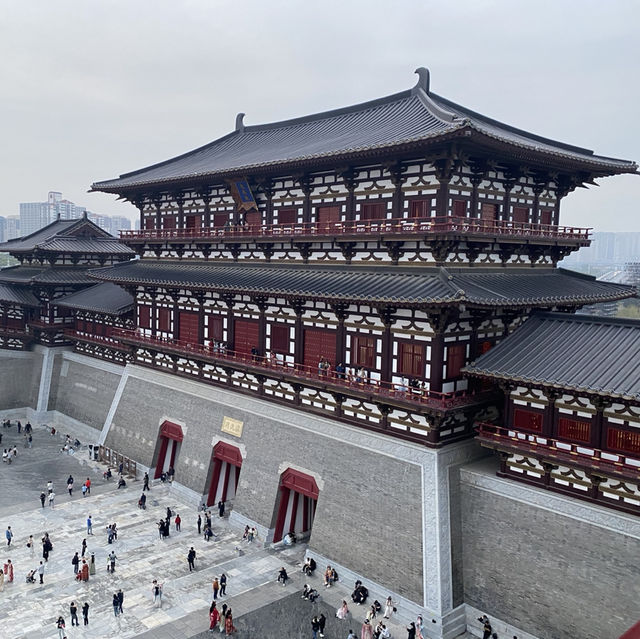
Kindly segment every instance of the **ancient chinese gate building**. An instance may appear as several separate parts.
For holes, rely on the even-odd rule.
[[[484,529],[496,521],[504,544],[512,540],[511,502],[498,518],[491,511],[498,490],[526,492],[530,486],[495,478],[495,469],[471,471],[474,464],[496,463],[473,439],[475,422],[498,423],[503,406],[501,391],[484,377],[464,378],[462,369],[519,328],[534,311],[570,312],[584,305],[630,297],[635,290],[556,268],[558,260],[590,242],[589,229],[561,226],[560,203],[572,190],[603,176],[635,172],[636,165],[527,133],[468,110],[430,92],[428,71],[420,68],[415,88],[359,105],[268,125],[246,126],[241,115],[230,134],[187,154],[92,186],[133,202],[140,211],[141,231],[124,232],[121,238],[141,259],[92,271],[92,277],[122,288],[135,302],[135,329],[111,329],[109,338],[127,350],[125,367],[73,353],[62,355],[66,386],[78,380],[93,387],[90,415],[68,395],[48,402],[95,424],[104,445],[126,453],[154,474],[173,465],[177,474],[172,488],[199,502],[228,500],[234,524],[255,526],[266,543],[294,530],[306,538],[319,567],[331,562],[345,581],[363,577],[378,600],[392,592],[406,614],[424,614],[432,637],[454,637],[476,618],[474,606],[507,619],[519,619],[528,632],[551,636],[543,621],[562,612],[563,602],[553,595],[569,580],[581,585],[585,574],[568,562],[559,584],[549,582],[553,564],[542,569],[547,554],[537,553],[544,592],[531,599],[512,570],[514,603],[471,574],[484,558],[493,563],[501,551],[486,557]],[[567,529],[563,506],[534,512],[542,527]],[[76,301],[75,317],[98,310],[85,298]],[[628,605],[623,597],[607,605],[624,619]],[[585,551],[593,568],[603,577],[607,567]],[[594,610],[602,603],[601,589],[588,601]],[[486,518],[471,527],[467,522],[481,510]],[[579,630],[598,627],[598,619],[587,619]],[[586,535],[571,541],[579,549]]]

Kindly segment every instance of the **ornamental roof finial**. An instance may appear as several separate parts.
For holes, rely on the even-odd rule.
[[[244,131],[245,127],[244,123],[243,122],[243,118],[245,117],[245,113],[238,113],[236,117],[235,124],[235,130],[240,133]]]
[[[418,76],[418,80],[414,88],[418,89],[418,88],[422,89],[425,93],[429,94],[430,84],[430,73],[428,69],[424,67],[420,67],[415,70],[415,72]]]

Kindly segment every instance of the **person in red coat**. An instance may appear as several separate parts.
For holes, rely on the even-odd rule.
[[[208,631],[213,632],[217,625],[220,618],[219,610],[216,607],[216,602],[214,601],[211,605],[209,612],[210,622],[210,627]]]

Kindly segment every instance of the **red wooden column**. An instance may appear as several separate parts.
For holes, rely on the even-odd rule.
[[[156,208],[156,216],[155,229],[162,229],[162,223],[161,202],[161,198],[156,194],[153,201]]]
[[[137,198],[134,200],[134,204],[139,211],[139,226],[140,230],[145,230],[144,209],[144,197],[141,198]]]
[[[381,381],[386,382],[391,381],[392,355],[392,334],[391,329],[394,319],[395,308],[389,307],[385,307],[377,309],[384,326],[384,330],[382,336],[381,368],[380,372],[381,376]]]
[[[510,213],[511,199],[511,193],[517,181],[516,177],[509,177],[505,176],[503,183],[504,193],[503,202],[499,213],[498,218],[505,221],[509,220]]]
[[[332,308],[337,319],[338,323],[336,334],[336,360],[332,367],[332,372],[335,372],[335,366],[341,363],[345,364],[346,348],[346,333],[344,323],[347,311],[347,305],[340,303],[332,305]]]
[[[279,488],[280,494],[280,502],[276,522],[273,541],[276,542],[281,540],[283,536],[283,530],[287,513],[291,489],[281,485]]]
[[[443,217],[447,216],[448,210],[448,203],[449,183],[453,174],[453,162],[451,158],[442,158],[435,161],[436,177],[439,181],[439,185],[436,197],[436,216]]]
[[[302,222],[306,224],[311,221],[311,200],[310,196],[313,189],[311,185],[311,179],[309,175],[302,175],[298,181],[302,191],[304,195],[303,212]]]
[[[563,394],[559,391],[554,389],[547,389],[545,393],[548,403],[544,413],[543,422],[542,435],[549,437],[555,437],[557,433],[557,428],[558,412],[555,405],[556,401]]]
[[[350,168],[345,170],[338,174],[343,178],[345,187],[348,192],[346,200],[346,204],[345,221],[353,221],[355,218],[355,197],[354,192],[356,183],[354,170]]]
[[[177,204],[178,208],[178,212],[177,229],[184,229],[184,196],[182,193],[178,193],[175,197]]]
[[[202,223],[202,228],[209,228],[211,225],[211,211],[210,207],[211,197],[211,192],[209,188],[205,188],[200,191],[199,195],[203,201],[204,207],[204,211]]]

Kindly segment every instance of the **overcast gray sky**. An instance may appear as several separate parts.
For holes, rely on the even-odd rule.
[[[603,155],[640,161],[640,133],[636,115],[640,101],[640,85],[637,68],[640,50],[640,2],[629,0],[513,0],[401,1],[324,0],[320,2],[189,0],[3,0],[0,10],[0,109],[2,178],[0,192],[0,215],[16,215],[20,201],[44,201],[48,190],[61,190],[66,197],[98,213],[135,215],[136,209],[108,195],[86,193],[91,183],[170,158],[232,131],[236,112],[246,111],[245,124],[259,124],[352,104],[409,88],[415,83],[415,67],[430,67],[432,91],[477,111],[533,132],[589,148]],[[566,199],[560,223],[617,231],[640,230],[639,214],[640,176],[621,176],[600,180],[601,187],[575,192]]]

